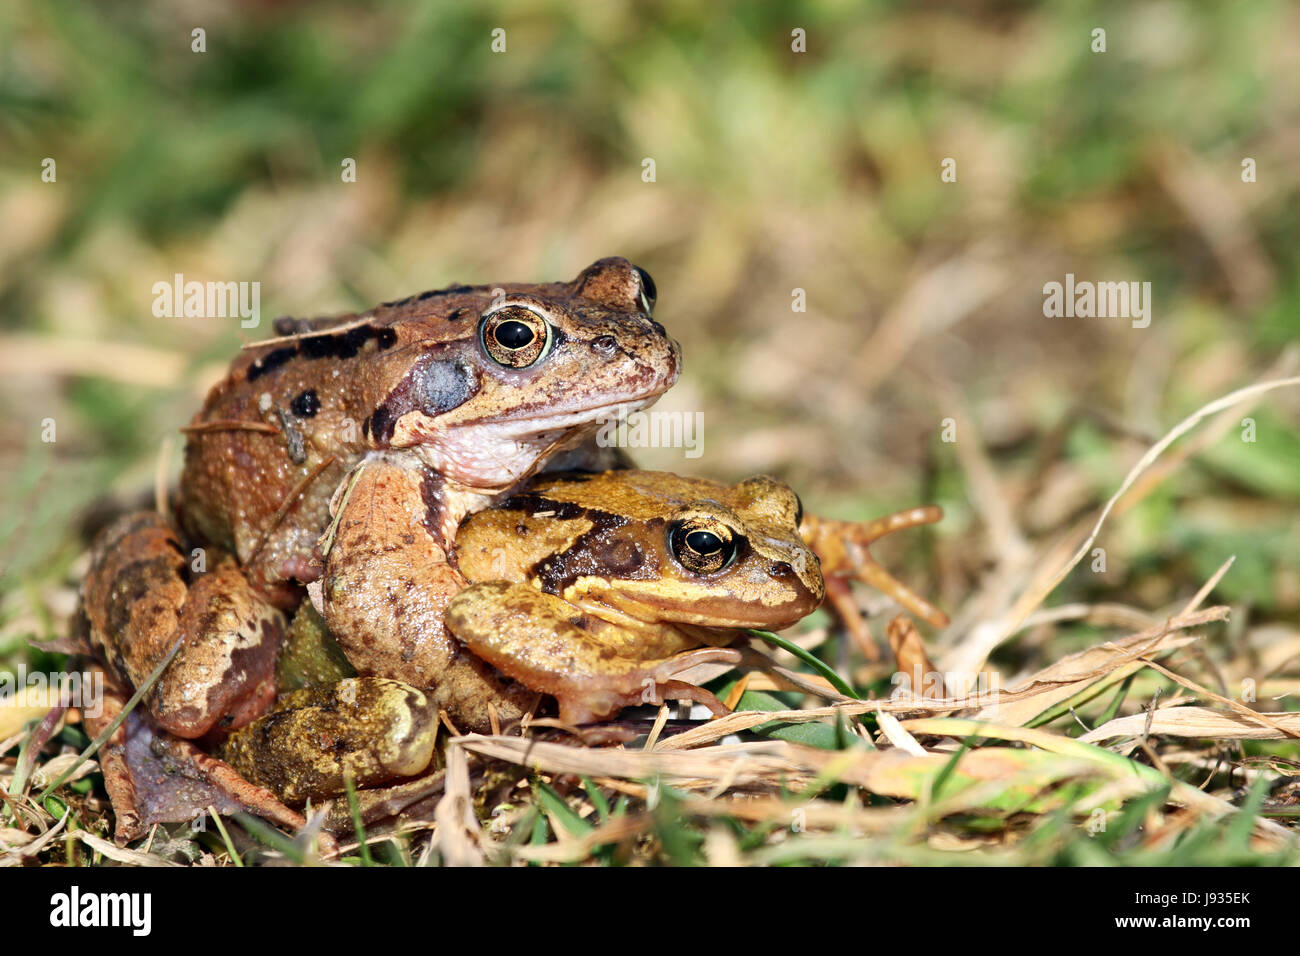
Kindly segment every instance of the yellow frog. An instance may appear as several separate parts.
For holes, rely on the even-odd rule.
[[[659,472],[623,471],[539,479],[519,495],[464,522],[456,539],[459,567],[475,584],[453,598],[446,615],[447,628],[477,656],[527,686],[556,697],[562,720],[573,724],[605,719],[624,705],[659,702],[665,692],[709,700],[671,678],[695,659],[680,652],[704,645],[721,646],[733,642],[738,628],[780,629],[791,625],[820,605],[825,589],[817,559],[800,536],[801,509],[796,495],[781,482],[763,475],[732,485]]]

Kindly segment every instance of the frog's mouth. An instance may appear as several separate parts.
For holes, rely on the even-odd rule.
[[[661,392],[643,399],[615,402],[557,411],[553,409],[536,417],[478,421],[471,424],[430,430],[419,436],[412,449],[428,467],[450,480],[472,488],[487,490],[504,490],[528,477],[555,454],[577,447],[593,434],[607,427],[611,436],[617,423],[631,414],[652,404]]]
[[[669,623],[719,631],[750,628],[778,630],[791,626],[818,607],[823,597],[822,593],[810,591],[801,583],[789,582],[782,598],[773,598],[770,603],[739,601],[733,597],[701,593],[676,599],[659,593],[650,592],[643,596],[635,594],[635,582],[622,581],[620,594],[602,594],[602,602],[611,605],[624,614],[646,623]]]
[[[576,428],[596,430],[607,425],[616,425],[632,414],[653,404],[663,392],[658,392],[651,396],[637,400],[613,402],[550,413],[531,418],[479,422],[474,428],[500,428],[503,434],[511,435],[518,440],[526,440],[548,436],[558,432],[566,432]]]

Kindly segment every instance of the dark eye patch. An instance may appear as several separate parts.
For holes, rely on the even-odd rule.
[[[428,414],[438,414],[459,406],[476,392],[473,373],[468,367],[454,360],[430,362],[416,373],[416,407]]]
[[[635,540],[629,536],[613,535],[608,539],[592,547],[593,552],[609,574],[622,577],[629,576],[639,569],[644,561],[644,557]]]
[[[367,418],[363,426],[364,433],[382,445],[391,440],[398,420],[412,410],[431,416],[435,416],[460,406],[478,391],[479,382],[476,370],[452,358],[426,360],[415,368]]]

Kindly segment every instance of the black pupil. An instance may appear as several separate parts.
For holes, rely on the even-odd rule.
[[[647,272],[636,266],[636,271],[639,276],[644,294],[649,301],[653,302],[657,299],[655,283],[652,278]]]
[[[695,552],[702,555],[709,555],[719,552],[722,548],[722,543],[718,536],[709,531],[693,531],[686,536],[686,543]]]
[[[498,342],[507,349],[516,350],[528,345],[535,339],[535,333],[529,326],[522,322],[515,320],[508,320],[497,327],[494,334]]]

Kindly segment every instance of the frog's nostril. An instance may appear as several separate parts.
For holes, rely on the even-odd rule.
[[[610,356],[617,350],[617,343],[614,337],[610,335],[602,335],[593,340],[592,346],[595,351],[605,356]]]
[[[794,575],[794,571],[792,567],[788,562],[780,561],[775,561],[770,564],[769,574],[771,577],[779,579],[789,577]]]

